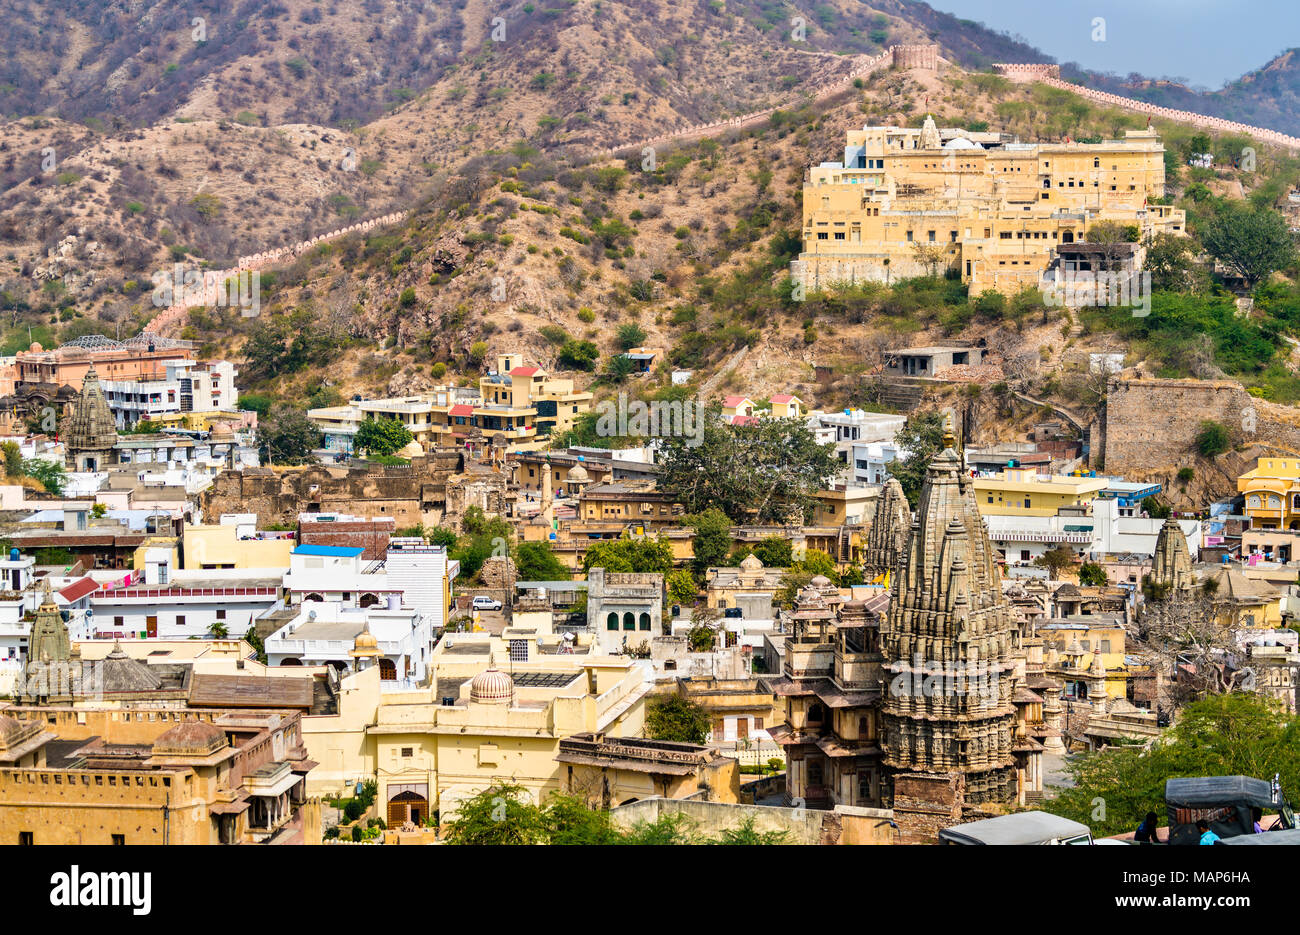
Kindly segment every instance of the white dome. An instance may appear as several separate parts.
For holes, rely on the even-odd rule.
[[[946,150],[982,150],[985,148],[980,144],[965,138],[957,137],[944,144],[943,148]]]

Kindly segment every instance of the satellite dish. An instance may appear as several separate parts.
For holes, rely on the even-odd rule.
[[[317,619],[317,614],[315,610],[311,610],[309,613],[309,620],[313,621]]]

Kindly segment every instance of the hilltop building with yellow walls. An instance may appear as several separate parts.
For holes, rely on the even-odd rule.
[[[1099,220],[1136,227],[1140,238],[1163,232],[1185,234],[1185,211],[1153,203],[1165,194],[1164,148],[1154,130],[1127,130],[1123,139],[1097,142],[1022,143],[1000,134],[937,127],[929,116],[921,129],[871,125],[848,133],[842,162],[825,162],[808,170],[803,191],[802,282],[813,292],[838,283],[893,280],[957,270],[973,296],[989,289],[1010,295],[1026,287],[1038,288],[1049,269],[1088,269],[1099,264],[1080,243]],[[1139,269],[1145,253],[1138,241],[1104,260],[1112,267],[1120,259],[1126,269]]]

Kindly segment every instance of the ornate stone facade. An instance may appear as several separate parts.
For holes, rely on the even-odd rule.
[[[905,556],[891,584],[891,604],[881,640],[890,685],[884,700],[882,744],[886,769],[894,773],[964,774],[967,803],[1009,803],[1018,797],[1017,770],[1041,748],[1037,743],[1017,744],[1017,715],[1012,701],[1018,687],[1015,673],[1019,634],[1002,590],[993,547],[975,502],[973,487],[951,442],[929,465]],[[1016,746],[1024,746],[1017,761]]]
[[[868,581],[893,571],[906,550],[908,535],[911,525],[911,515],[909,505],[900,483],[896,478],[890,477],[886,481],[876,502],[874,514],[863,555],[864,573]]]
[[[67,418],[64,439],[68,467],[74,471],[94,472],[106,469],[113,460],[113,449],[117,441],[116,422],[101,389],[93,363],[84,376],[81,393]]]
[[[1159,533],[1152,561],[1150,580],[1155,596],[1162,596],[1177,592],[1185,593],[1193,588],[1195,583],[1186,537],[1176,519],[1171,516],[1166,520]]]

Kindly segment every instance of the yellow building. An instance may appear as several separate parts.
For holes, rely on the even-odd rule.
[[[301,744],[298,711],[215,710],[206,712],[166,710],[108,711],[50,707],[33,708],[11,707],[0,713],[0,842],[11,844],[152,844],[321,843],[320,802],[306,798],[303,778],[313,767]],[[49,758],[49,743],[61,741],[57,763]]]
[[[1046,675],[1061,681],[1063,685],[1062,699],[1072,701],[1086,701],[1096,705],[1103,684],[1106,698],[1127,698],[1129,672],[1126,660],[1126,632],[1121,620],[1112,615],[1102,615],[1094,620],[1082,615],[1039,623],[1036,629],[1043,642]]]
[[[198,525],[185,527],[182,537],[182,568],[186,570],[290,568],[290,555],[297,542],[292,538],[274,539],[240,539],[235,525]]]
[[[1017,516],[1055,516],[1062,507],[1086,506],[1092,503],[1098,492],[1106,488],[1107,479],[1059,475],[1041,475],[1032,469],[1009,469],[1002,472],[973,479],[976,500],[982,515]]]
[[[1255,468],[1241,475],[1238,480],[1238,489],[1245,497],[1245,513],[1250,519],[1252,528],[1267,529],[1300,529],[1300,459],[1281,457],[1260,457]]]
[[[570,430],[582,414],[590,410],[593,394],[577,389],[572,379],[555,378],[539,367],[525,366],[521,354],[507,354],[497,357],[496,368],[480,379],[477,392],[465,387],[440,386],[408,397],[360,400],[341,406],[309,410],[308,417],[324,435],[324,449],[345,454],[353,454],[353,441],[360,423],[368,419],[393,419],[399,421],[425,450],[437,447],[461,447],[470,437],[503,438],[506,452],[537,450],[548,445],[550,434]]]
[[[431,658],[432,684],[423,690],[381,691],[373,666],[341,681],[338,714],[303,718],[304,741],[310,756],[320,764],[309,777],[313,790],[337,792],[361,780],[376,779],[381,814],[390,825],[426,822],[436,811],[444,821],[462,801],[498,782],[507,780],[525,787],[538,803],[562,787],[563,774],[556,758],[562,737],[595,732],[637,737],[644,732],[644,698],[650,687],[642,668],[628,658],[591,655],[587,645],[567,645],[559,636],[517,627],[498,637],[486,633],[450,634],[436,646]]]
[[[1223,626],[1232,629],[1277,629],[1285,626],[1281,608],[1282,592],[1266,581],[1247,576],[1240,568],[1225,566],[1215,570],[1208,580],[1212,585],[1211,597],[1218,622]]]
[[[602,734],[577,734],[560,741],[557,759],[562,768],[562,791],[585,799],[590,807],[606,809],[650,798],[677,799],[692,798],[698,801],[739,803],[739,762],[705,746],[630,737],[608,737]]]
[[[1012,295],[1027,286],[1037,288],[1061,245],[1086,240],[1088,230],[1100,220],[1138,227],[1139,235],[1185,232],[1185,211],[1150,203],[1164,195],[1164,149],[1154,130],[1126,131],[1123,139],[1092,143],[1023,143],[1006,141],[1000,134],[937,128],[929,116],[922,128],[868,127],[847,133],[844,162],[823,163],[808,170],[803,191],[803,245],[804,283],[815,291],[839,282],[885,281],[957,269],[973,295],[989,289]]]
[[[579,494],[578,521],[586,523],[634,523],[649,528],[663,526],[677,526],[684,509],[669,494],[659,491],[653,481],[633,481],[629,480],[588,485]]]
[[[829,489],[816,491],[814,509],[813,524],[819,526],[863,525],[869,523],[875,510],[875,503],[880,491],[880,487],[861,484],[849,485],[837,485]]]

